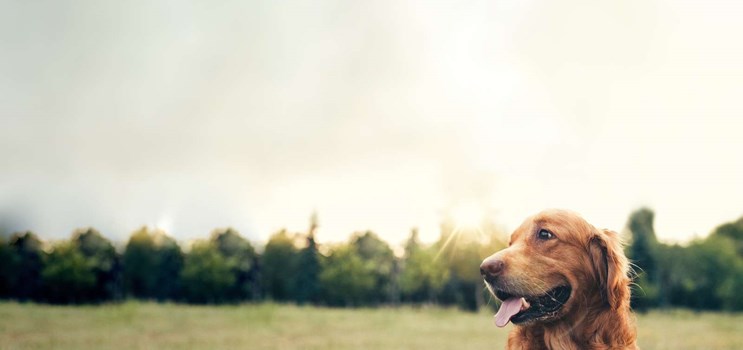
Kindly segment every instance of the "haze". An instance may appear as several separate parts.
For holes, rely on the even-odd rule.
[[[0,223],[5,233],[28,228],[48,239],[67,237],[76,227],[93,226],[112,239],[122,241],[141,224],[162,227],[182,241],[205,236],[214,228],[232,226],[253,240],[262,241],[278,229],[305,230],[313,210],[320,216],[319,241],[342,241],[353,231],[371,229],[393,244],[403,242],[411,227],[419,227],[423,240],[434,240],[444,216],[487,217],[510,231],[527,216],[549,206],[574,209],[598,226],[622,230],[631,211],[643,205],[655,209],[657,235],[665,241],[687,241],[743,214],[743,120],[743,40],[743,3],[734,1],[637,1],[613,2],[577,1],[426,1],[188,2],[109,2],[1,1],[0,8]]]

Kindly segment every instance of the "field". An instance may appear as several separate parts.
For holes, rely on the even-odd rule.
[[[0,303],[0,349],[285,349],[502,349],[508,329],[497,329],[492,323],[492,313],[468,313],[450,309],[429,308],[371,309],[332,309],[272,304],[229,306],[191,306],[131,302],[111,305],[67,307],[30,304]],[[644,349],[743,349],[743,314],[696,313],[680,310],[669,312],[654,312],[638,316],[639,342]]]

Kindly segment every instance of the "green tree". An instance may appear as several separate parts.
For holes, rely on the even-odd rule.
[[[156,290],[156,298],[159,300],[165,300],[169,299],[173,300],[178,299],[180,291],[180,273],[183,267],[183,263],[184,257],[181,249],[177,242],[171,237],[166,235],[164,231],[156,231],[154,237],[158,248],[157,263],[157,273],[158,287]]]
[[[222,302],[231,299],[230,293],[236,281],[236,272],[234,268],[234,262],[232,263],[220,252],[214,242],[204,241],[194,243],[190,252],[186,255],[184,266],[181,272],[182,283],[184,296],[187,301],[197,303],[213,303]]]
[[[479,271],[479,267],[483,259],[504,247],[503,243],[505,239],[499,228],[492,222],[484,220],[479,227],[472,228],[456,226],[451,219],[446,219],[441,226],[441,235],[439,239],[431,248],[436,252],[435,258],[445,265],[449,272],[449,277],[443,287],[438,299],[444,304],[457,306],[466,310],[475,311],[485,304],[485,298],[489,297],[483,286],[482,278]]]
[[[743,257],[743,217],[737,220],[737,221],[726,223],[718,227],[712,232],[712,236],[723,236],[729,238],[735,247],[739,256]]]
[[[643,309],[660,304],[665,305],[669,304],[668,286],[661,285],[661,280],[667,280],[669,271],[661,271],[657,259],[659,244],[656,237],[653,224],[654,218],[654,212],[648,208],[641,208],[631,213],[628,220],[627,227],[631,233],[631,243],[626,250],[627,255],[634,265],[637,275],[636,284],[632,293],[632,306],[639,309]]]
[[[43,242],[34,234],[30,231],[16,233],[12,236],[9,244],[16,254],[19,269],[15,275],[15,291],[12,296],[22,301],[31,299],[39,301],[42,297],[42,289],[41,272],[43,268],[43,259],[44,253],[42,249]]]
[[[315,241],[315,233],[318,226],[317,215],[313,214],[311,218],[310,227],[306,237],[306,245],[299,251],[297,259],[298,266],[301,268],[301,272],[296,276],[294,289],[296,292],[296,300],[299,304],[303,304],[307,302],[317,303],[320,291],[319,281],[320,267],[318,247]]]
[[[738,298],[735,288],[742,287],[736,277],[740,276],[740,262],[736,255],[735,248],[731,241],[725,237],[710,236],[706,239],[694,241],[687,247],[683,249],[683,256],[673,262],[679,267],[678,275],[683,276],[678,286],[672,286],[675,290],[680,290],[681,299],[676,301],[683,306],[699,309],[705,309],[718,310],[724,307],[733,308],[737,303],[735,299]]]
[[[363,233],[357,233],[352,236],[350,243],[354,251],[369,268],[376,283],[368,297],[367,302],[373,304],[393,302],[394,298],[395,268],[396,263],[394,253],[387,243],[380,239],[377,235],[370,231],[366,231]]]
[[[251,299],[257,298],[260,292],[258,282],[258,256],[250,242],[241,236],[239,232],[231,228],[216,230],[212,233],[212,241],[221,255],[226,261],[235,280],[231,287],[226,292],[226,298],[233,301]]]
[[[87,259],[82,253],[76,245],[70,242],[64,242],[55,245],[51,253],[46,256],[44,267],[41,273],[45,294],[45,300],[54,303],[77,303],[86,301],[86,297],[94,289],[96,281],[96,277],[92,261]]]
[[[6,299],[13,297],[17,287],[19,271],[21,267],[20,262],[20,258],[15,249],[12,248],[8,242],[3,239],[0,239],[0,298]]]
[[[743,297],[740,296],[740,291],[743,290],[743,216],[737,220],[724,224],[716,228],[707,240],[718,240],[720,245],[724,245],[723,251],[729,251],[729,247],[735,247],[736,258],[728,257],[726,268],[719,272],[728,271],[727,275],[717,288],[717,293],[721,300],[723,309],[727,310],[738,311],[743,310]],[[720,259],[725,259],[721,255]]]
[[[366,305],[373,297],[375,287],[378,281],[375,275],[375,266],[368,261],[364,261],[353,245],[345,244],[334,248],[329,256],[321,261],[322,267],[319,279],[324,301],[330,305],[337,306],[355,306]]]
[[[436,298],[449,278],[450,272],[442,259],[437,259],[435,249],[431,248],[426,249],[420,245],[417,238],[418,232],[413,230],[410,237],[406,243],[405,250],[404,264],[399,279],[399,285],[405,301],[416,302],[436,302]]]
[[[176,241],[169,237],[162,231],[156,230],[151,232],[147,227],[143,227],[133,233],[126,247],[123,258],[125,287],[128,293],[138,298],[163,300],[170,299],[177,299],[179,290],[180,274],[183,263],[183,255]]]
[[[89,290],[87,295],[85,295],[85,300],[98,302],[113,299],[118,299],[122,297],[121,265],[120,258],[110,241],[101,235],[98,231],[93,228],[84,228],[73,231],[72,243],[76,245],[81,254],[87,259],[92,268],[95,275],[95,286]]]
[[[738,257],[731,261],[731,265],[729,266],[730,272],[716,289],[716,293],[721,300],[722,308],[728,311],[743,311],[743,297],[741,297],[740,292],[743,288],[743,259]]]
[[[158,266],[157,257],[157,248],[153,238],[149,231],[146,227],[143,227],[132,234],[127,244],[123,255],[124,275],[126,290],[134,297],[146,299],[154,297],[157,286],[157,276],[155,272]]]
[[[654,229],[654,212],[647,208],[642,208],[633,212],[630,216],[627,226],[631,234],[631,244],[628,248],[628,257],[647,274],[650,281],[654,282],[656,278],[656,259],[654,254],[654,250],[658,243]]]
[[[261,258],[261,275],[262,285],[265,294],[268,298],[279,301],[283,301],[296,300],[296,295],[294,279],[297,277],[297,261],[298,251],[295,245],[295,236],[288,234],[286,230],[282,230],[271,236],[265,247],[264,253]]]

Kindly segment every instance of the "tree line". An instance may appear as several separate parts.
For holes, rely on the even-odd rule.
[[[203,304],[234,303],[267,300],[331,306],[372,306],[405,303],[433,303],[475,310],[485,303],[486,299],[477,267],[482,258],[503,246],[503,235],[490,224],[476,230],[458,229],[451,224],[442,224],[441,239],[434,244],[424,245],[419,241],[417,230],[412,229],[401,257],[372,231],[355,232],[345,243],[321,245],[314,240],[318,222],[313,215],[308,232],[291,232],[282,230],[273,234],[260,252],[234,228],[213,230],[209,238],[192,242],[186,250],[162,230],[144,227],[133,232],[123,249],[117,250],[112,243],[94,228],[77,229],[68,240],[50,243],[42,241],[33,231],[18,232],[0,242],[0,299],[66,304],[111,302],[132,298],[144,300],[169,301]]]
[[[631,234],[631,243],[626,250],[628,256],[634,264],[636,275],[632,303],[634,308],[642,310],[655,307],[681,306],[695,309],[739,311],[743,309],[743,231],[743,218],[720,225],[704,238],[698,238],[683,246],[678,244],[670,245],[658,241],[653,226],[654,212],[647,208],[641,208],[630,215],[627,226],[628,230]]]
[[[410,304],[437,304],[475,310],[485,305],[496,306],[482,284],[478,267],[483,258],[505,247],[507,235],[493,223],[487,222],[477,229],[456,227],[449,219],[442,226],[439,240],[429,245],[420,243],[417,230],[412,230],[402,250],[396,254],[390,246],[371,231],[356,232],[344,243],[319,245],[315,240],[317,221],[313,215],[308,231],[298,233],[284,230],[274,233],[260,252],[234,228],[214,229],[209,238],[192,242],[185,250],[171,237],[161,230],[143,227],[133,232],[124,248],[119,250],[97,230],[90,228],[75,230],[70,239],[49,244],[31,232],[19,232],[0,242],[0,298],[62,304],[95,303],[134,299],[208,304],[235,303],[266,300],[341,307]],[[743,310],[743,299],[737,292],[743,288],[743,218],[720,226],[704,239],[698,239],[685,246],[664,244],[657,241],[653,227],[653,211],[641,208],[631,214],[627,226],[631,238],[626,253],[634,263],[636,273],[633,306],[641,310],[654,307],[685,307],[715,310]]]

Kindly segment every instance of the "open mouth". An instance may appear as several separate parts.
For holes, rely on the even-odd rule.
[[[495,322],[498,327],[504,327],[509,321],[518,324],[534,320],[543,320],[554,316],[562,306],[566,303],[570,296],[572,288],[568,285],[555,287],[543,295],[535,296],[517,295],[511,294],[502,290],[495,290],[494,294],[499,299],[503,301],[495,317]]]

